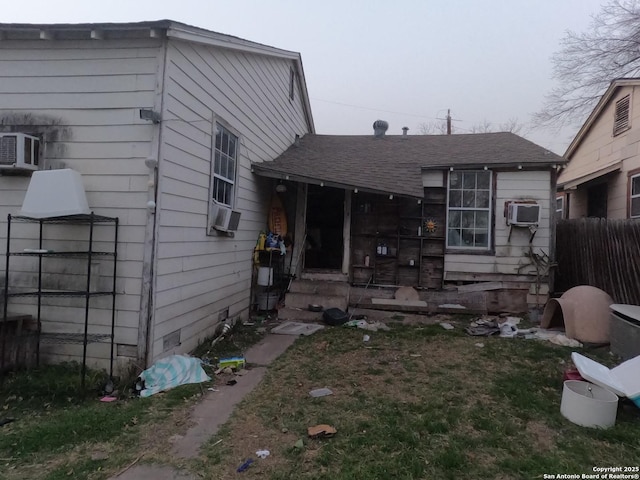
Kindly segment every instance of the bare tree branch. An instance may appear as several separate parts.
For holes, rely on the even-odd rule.
[[[447,133],[447,129],[446,120],[438,121],[424,122],[419,124],[417,128],[419,134],[426,135],[443,135]]]
[[[554,78],[558,81],[558,86],[547,95],[543,108],[532,117],[536,126],[557,127],[582,124],[613,79],[636,76],[640,74],[640,0],[613,0],[602,7],[601,12],[593,17],[589,30],[583,33],[567,32],[561,43],[560,50],[553,55]]]

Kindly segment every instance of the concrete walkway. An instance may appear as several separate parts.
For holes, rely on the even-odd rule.
[[[245,359],[252,367],[247,374],[237,378],[237,384],[233,386],[222,385],[216,387],[219,391],[206,393],[203,398],[196,406],[191,415],[192,426],[185,435],[176,439],[171,452],[174,457],[185,458],[193,458],[197,456],[203,443],[216,434],[221,426],[228,420],[237,404],[260,383],[266,371],[266,367],[289,348],[295,341],[297,337],[289,335],[273,335],[269,334],[257,344],[251,347],[245,354]],[[166,466],[137,465],[119,475],[108,480],[191,480],[196,478]]]

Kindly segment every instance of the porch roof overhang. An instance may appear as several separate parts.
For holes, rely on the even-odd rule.
[[[384,185],[378,180],[372,184],[367,182],[367,176],[361,174],[364,172],[353,172],[349,174],[340,175],[330,172],[323,174],[319,172],[315,172],[312,174],[306,174],[301,172],[296,168],[288,168],[265,163],[254,163],[251,168],[254,173],[260,176],[315,185],[319,185],[347,190],[356,190],[359,192],[366,192],[387,195],[391,194],[399,196],[422,199],[424,195],[421,182],[420,170],[416,171],[415,178],[417,182],[408,182],[404,189],[390,183]]]
[[[574,189],[581,185],[604,176],[615,172],[620,171],[622,164],[622,160],[613,164],[609,165],[594,172],[562,182],[562,183],[558,186],[564,190]]]

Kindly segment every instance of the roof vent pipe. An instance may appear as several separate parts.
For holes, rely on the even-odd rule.
[[[384,137],[386,130],[387,132],[388,126],[388,122],[387,122],[383,120],[377,120],[373,123],[374,135],[374,136],[379,138]]]
[[[409,128],[405,126],[405,127],[402,128],[403,134],[403,136],[407,136]]]

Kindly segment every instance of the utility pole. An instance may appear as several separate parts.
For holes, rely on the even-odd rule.
[[[451,124],[451,120],[450,109],[448,109],[448,111],[446,119],[447,131],[447,135],[451,135],[452,131]]]

